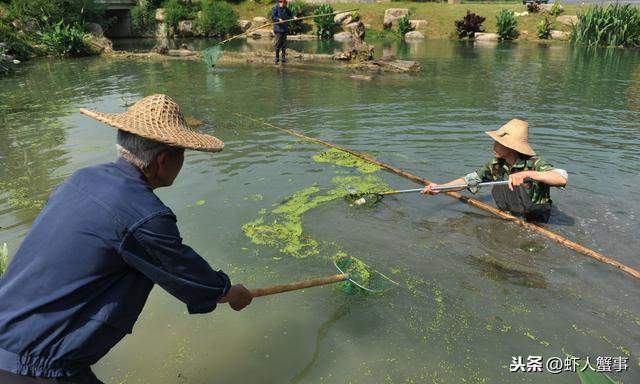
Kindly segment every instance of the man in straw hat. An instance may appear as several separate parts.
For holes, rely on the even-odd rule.
[[[83,114],[117,128],[117,146],[119,157],[116,162],[79,169],[53,193],[31,228],[0,282],[0,383],[100,383],[89,368],[131,331],[155,283],[186,304],[188,311],[194,314],[212,312],[218,303],[228,302],[233,309],[240,310],[252,302],[252,295],[243,285],[231,285],[229,277],[221,271],[216,271],[197,253],[182,242],[174,213],[153,193],[154,189],[172,185],[183,164],[185,149],[212,152],[222,151],[224,143],[212,136],[196,132],[188,128],[178,105],[165,95],[152,95],[139,101],[123,114],[113,114],[81,109]]]
[[[567,186],[568,175],[565,170],[555,168],[535,153],[528,143],[528,122],[517,119],[513,119],[497,130],[486,132],[494,141],[493,150],[495,157],[481,168],[462,177],[441,185],[445,186],[465,184],[471,186],[480,182],[507,180],[509,185],[494,186],[492,192],[496,204],[500,209],[524,217],[527,221],[548,222],[551,207],[550,186],[561,187]],[[439,184],[432,183],[424,188],[422,193],[434,195],[440,192],[431,188]],[[477,188],[469,188],[473,193],[477,192]]]

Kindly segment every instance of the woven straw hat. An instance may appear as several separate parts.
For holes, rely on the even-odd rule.
[[[503,145],[520,153],[531,156],[535,156],[535,152],[528,143],[528,123],[525,121],[517,119],[513,119],[495,131],[487,131],[486,133],[496,141]]]
[[[218,152],[224,148],[224,143],[220,140],[213,136],[197,132],[188,127],[178,104],[165,94],[156,94],[144,98],[135,103],[125,113],[104,113],[81,108],[80,112],[97,120],[127,132],[172,146],[207,152]]]

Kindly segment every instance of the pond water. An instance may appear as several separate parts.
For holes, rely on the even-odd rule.
[[[477,46],[449,41],[429,41],[415,45],[377,46],[377,50],[395,51],[398,56],[421,61],[424,70],[419,75],[393,75],[366,81],[320,67],[312,71],[251,66],[232,66],[209,71],[200,63],[188,61],[132,61],[97,58],[35,61],[21,66],[13,76],[0,79],[0,237],[13,255],[51,190],[76,169],[115,158],[115,131],[77,113],[79,107],[118,112],[140,97],[157,92],[170,94],[182,107],[186,115],[206,122],[199,128],[223,139],[227,148],[219,154],[189,152],[176,185],[157,192],[178,216],[182,236],[214,266],[228,272],[233,281],[255,287],[334,274],[330,256],[344,251],[400,282],[399,287],[381,295],[348,294],[332,286],[256,299],[247,310],[237,313],[224,306],[209,315],[189,316],[184,305],[156,287],[132,333],[93,368],[106,383],[510,383],[576,383],[575,373],[509,373],[512,356],[575,357],[621,356],[628,359],[628,372],[610,375],[627,383],[640,382],[640,282],[614,269],[445,196],[427,197],[408,195],[387,198],[372,207],[353,207],[341,198],[320,198],[342,190],[345,184],[385,183],[394,188],[415,188],[413,182],[385,172],[316,161],[326,149],[234,115],[245,114],[361,151],[431,180],[443,181],[465,174],[489,160],[491,143],[484,133],[517,116],[529,120],[532,146],[549,161],[571,173],[568,189],[552,191],[556,209],[547,228],[638,269],[640,202],[637,195],[640,176],[640,52],[635,50],[589,50],[562,45],[514,44]],[[273,238],[263,234],[279,226],[302,229],[301,235],[286,231]],[[481,191],[479,199],[491,202],[489,191]]]

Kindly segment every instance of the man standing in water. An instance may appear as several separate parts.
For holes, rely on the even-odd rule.
[[[535,153],[528,143],[528,122],[514,118],[497,130],[486,132],[494,141],[493,150],[495,157],[481,168],[462,177],[441,185],[446,186],[465,184],[471,186],[479,182],[496,181],[508,181],[508,185],[494,186],[492,192],[493,197],[499,209],[516,215],[523,216],[525,220],[537,222],[548,222],[552,203],[550,196],[550,186],[565,187],[569,177],[565,170],[555,168]],[[440,184],[431,183],[424,188],[422,193],[432,195],[439,194],[431,188]]]
[[[140,100],[124,113],[113,114],[81,109],[82,113],[117,128],[117,146],[119,157],[117,161],[78,170],[53,193],[33,225],[0,281],[0,384],[72,383],[101,383],[89,368],[131,331],[155,283],[186,304],[188,311],[195,314],[212,312],[218,303],[227,303],[238,312],[252,302],[252,295],[243,285],[232,285],[225,272],[213,270],[203,258],[182,242],[174,214],[152,191],[157,188],[171,186],[183,166],[185,149],[213,152],[223,150],[223,142],[212,136],[195,132],[188,128],[178,105],[165,95],[153,95]]]
[[[274,24],[273,28],[275,36],[275,54],[274,63],[277,64],[280,60],[280,51],[281,53],[282,63],[286,63],[286,51],[288,27],[287,23]],[[292,19],[292,12],[287,6],[287,0],[278,0],[278,4],[274,6],[271,13],[271,17],[274,22],[277,22]]]

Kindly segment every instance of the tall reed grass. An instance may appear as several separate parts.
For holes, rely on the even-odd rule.
[[[578,23],[572,27],[571,38],[573,42],[590,46],[617,46],[636,47],[640,46],[640,8],[629,4],[624,4],[614,3],[606,6],[596,5],[589,7],[585,13],[578,15]]]

